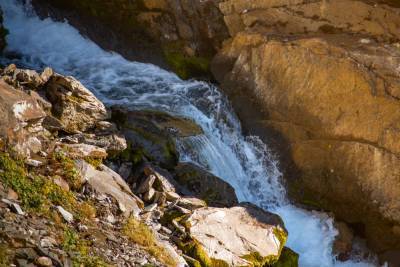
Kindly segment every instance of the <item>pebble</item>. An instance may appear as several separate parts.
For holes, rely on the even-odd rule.
[[[28,159],[24,162],[28,165],[34,167],[38,167],[42,165],[43,163],[41,161],[30,159]]]
[[[151,212],[153,211],[157,208],[158,204],[156,203],[152,203],[154,204],[149,205],[144,208],[144,212]]]
[[[57,208],[59,212],[62,216],[66,222],[71,223],[72,223],[74,219],[72,214],[64,209],[63,207],[59,206],[57,206]]]
[[[39,257],[36,261],[36,263],[40,266],[44,267],[48,267],[53,266],[52,261],[50,258],[46,257]]]

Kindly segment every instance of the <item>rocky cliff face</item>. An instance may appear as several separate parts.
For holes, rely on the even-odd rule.
[[[165,67],[169,67],[184,78],[196,76],[208,76],[209,62],[212,57],[220,47],[222,41],[229,36],[218,7],[220,0],[210,1],[180,1],[171,0],[131,1],[121,0],[105,1],[101,0],[93,1],[70,1],[58,0],[54,1],[34,0],[32,5],[43,15],[50,15],[61,20],[65,18],[72,24],[104,48],[120,52],[129,59],[157,64]]]
[[[357,230],[368,238],[370,246],[378,251],[400,248],[398,201],[400,195],[398,131],[399,126],[400,54],[399,32],[400,20],[400,9],[385,4],[369,3],[360,1],[275,1],[224,1],[220,6],[232,37],[214,59],[212,69],[217,79],[229,96],[247,129],[259,135],[281,153],[291,196],[299,202],[334,212],[338,218],[355,225],[363,225]]]

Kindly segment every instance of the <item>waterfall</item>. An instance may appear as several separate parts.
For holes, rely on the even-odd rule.
[[[182,161],[192,161],[206,168],[229,183],[234,187],[239,200],[251,202],[267,210],[277,213],[282,217],[289,232],[288,246],[300,254],[300,266],[309,267],[354,266],[375,266],[374,263],[358,260],[356,254],[351,261],[337,263],[332,255],[332,245],[337,232],[333,225],[333,219],[324,213],[306,211],[291,205],[287,199],[285,189],[282,184],[279,166],[267,146],[254,136],[243,136],[240,123],[226,98],[216,86],[196,80],[183,81],[174,74],[161,69],[153,65],[127,61],[118,54],[102,50],[94,43],[80,35],[78,31],[66,22],[55,22],[50,19],[39,20],[29,3],[22,4],[15,0],[1,0],[0,5],[4,11],[5,25],[10,31],[7,50],[14,58],[2,58],[1,63],[15,63],[20,66],[41,70],[44,66],[49,66],[61,74],[74,76],[93,92],[107,105],[119,104],[131,109],[155,109],[190,118],[202,127],[205,135],[194,137],[189,137],[178,140]]]

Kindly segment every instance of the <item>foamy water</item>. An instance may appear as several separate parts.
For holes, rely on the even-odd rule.
[[[50,19],[40,20],[34,13],[29,5],[22,5],[13,0],[1,0],[0,5],[5,13],[5,25],[10,31],[7,51],[19,53],[21,57],[11,61],[21,65],[39,70],[49,65],[59,73],[75,76],[104,102],[108,105],[119,104],[131,109],[152,108],[191,118],[202,127],[205,135],[178,140],[182,161],[192,161],[203,166],[232,185],[235,189],[239,200],[251,202],[267,210],[277,213],[282,217],[289,232],[288,246],[300,254],[300,266],[309,267],[355,266],[376,266],[372,263],[354,261],[336,262],[332,254],[332,244],[337,233],[333,225],[333,219],[323,213],[306,211],[289,204],[285,190],[281,183],[281,174],[277,163],[266,146],[256,137],[246,137],[242,135],[240,124],[225,96],[214,86],[200,81],[183,81],[174,74],[161,69],[153,65],[127,61],[119,55],[105,51],[89,40],[80,35],[78,31],[67,23],[54,22]],[[9,63],[8,58],[2,61]]]

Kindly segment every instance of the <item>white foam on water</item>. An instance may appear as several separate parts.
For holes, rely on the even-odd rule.
[[[336,262],[332,254],[332,244],[337,233],[333,225],[333,219],[324,213],[306,211],[289,204],[284,188],[281,183],[281,175],[277,163],[265,145],[256,137],[246,137],[242,135],[241,126],[226,98],[215,86],[200,81],[183,81],[174,74],[161,69],[153,65],[127,61],[118,54],[104,51],[91,41],[80,35],[78,31],[67,23],[54,22],[50,19],[41,20],[34,13],[29,4],[18,4],[16,0],[1,0],[0,4],[5,14],[5,25],[10,31],[7,50],[18,53],[21,57],[13,61],[18,64],[39,70],[46,66],[50,66],[60,73],[75,76],[104,102],[108,105],[118,104],[133,109],[152,108],[191,118],[201,126],[205,135],[181,139],[178,143],[181,151],[181,160],[192,161],[203,166],[235,187],[239,200],[251,202],[278,214],[282,217],[289,232],[288,246],[300,254],[300,266],[306,267],[357,266],[376,266],[372,263],[354,261]]]

